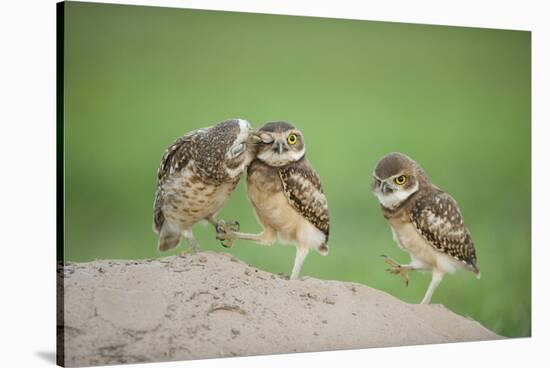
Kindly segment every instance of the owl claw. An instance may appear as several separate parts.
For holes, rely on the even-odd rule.
[[[222,246],[226,248],[231,248],[234,240],[231,234],[239,231],[240,225],[238,221],[231,221],[227,222],[220,220],[216,226],[216,239],[221,241]]]
[[[216,225],[216,230],[218,234],[225,234],[231,231],[234,232],[238,232],[240,229],[240,223],[237,221],[229,221],[219,220]]]
[[[384,255],[381,256],[384,257],[384,262],[390,266],[391,267],[385,270],[391,274],[395,274],[400,276],[404,282],[407,287],[409,283],[408,273],[411,269],[410,267],[401,265],[396,262],[392,259]]]
[[[240,231],[240,223],[237,221],[229,221],[225,223],[228,227],[230,231],[236,232]]]
[[[231,248],[233,244],[233,242],[229,240],[222,240],[221,242],[222,246],[224,246],[226,248]]]
[[[216,235],[216,239],[221,241],[221,245],[226,248],[230,248],[234,245],[233,244],[234,239],[231,239],[228,235],[228,233],[219,233]]]

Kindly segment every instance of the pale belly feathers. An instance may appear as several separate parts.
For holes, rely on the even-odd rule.
[[[248,186],[248,195],[254,208],[259,221],[263,224],[266,229],[275,231],[279,240],[284,243],[288,243],[297,244],[311,248],[316,249],[325,243],[326,235],[298,213],[290,204],[282,191],[269,191],[259,183],[253,181],[249,181]]]
[[[436,269],[446,273],[454,273],[457,268],[463,268],[462,264],[446,254],[437,250],[421,236],[412,223],[406,223],[390,220],[393,237],[398,246],[409,253],[411,257],[411,266],[428,270]]]

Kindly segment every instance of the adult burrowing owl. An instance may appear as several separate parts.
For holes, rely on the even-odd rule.
[[[249,166],[247,179],[248,195],[259,221],[263,226],[263,231],[259,234],[249,234],[236,232],[228,229],[219,233],[218,237],[226,247],[231,247],[234,239],[253,240],[260,244],[271,245],[277,238],[284,242],[295,244],[297,249],[293,270],[290,279],[298,278],[303,261],[311,248],[323,255],[328,255],[329,219],[327,201],[322,189],[319,177],[305,157],[305,145],[303,134],[288,122],[270,122],[258,130],[257,134],[261,141],[257,146],[257,157]]]
[[[251,128],[249,122],[240,118],[222,122],[214,126],[193,131],[176,140],[164,153],[157,174],[157,188],[154,206],[153,229],[159,236],[158,248],[163,252],[177,246],[182,235],[187,241],[195,252],[199,247],[192,234],[192,225],[202,220],[207,220],[215,226],[219,224],[215,217],[222,208],[224,203],[236,186],[241,175],[254,157],[250,138]]]
[[[378,163],[374,172],[373,190],[379,201],[383,215],[390,223],[394,239],[400,247],[411,255],[411,264],[401,265],[386,257],[386,261],[391,267],[389,271],[402,277],[408,285],[407,272],[413,270],[426,270],[432,272],[432,280],[422,301],[423,305],[429,303],[435,290],[446,273],[452,273],[458,268],[464,268],[473,271],[479,278],[479,271],[476,264],[477,259],[474,246],[469,232],[465,225],[457,204],[452,197],[431,183],[423,170],[415,161],[400,153],[392,153],[383,157]]]

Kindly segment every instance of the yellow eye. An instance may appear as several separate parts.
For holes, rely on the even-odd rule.
[[[394,182],[399,185],[402,185],[406,183],[407,181],[407,176],[403,175],[400,175],[394,179]]]
[[[291,134],[287,137],[287,141],[290,145],[294,145],[297,141],[297,137],[296,134],[293,133]]]

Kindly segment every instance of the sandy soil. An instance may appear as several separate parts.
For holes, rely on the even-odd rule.
[[[483,340],[502,338],[475,321],[459,316],[439,305],[413,305],[405,303],[385,293],[360,284],[311,278],[293,281],[254,268],[225,253],[202,252],[198,254],[137,261],[98,261],[87,263],[68,263],[59,275],[65,287],[61,322],[65,325],[57,327],[63,334],[60,360],[67,366],[96,365],[299,352]]]

